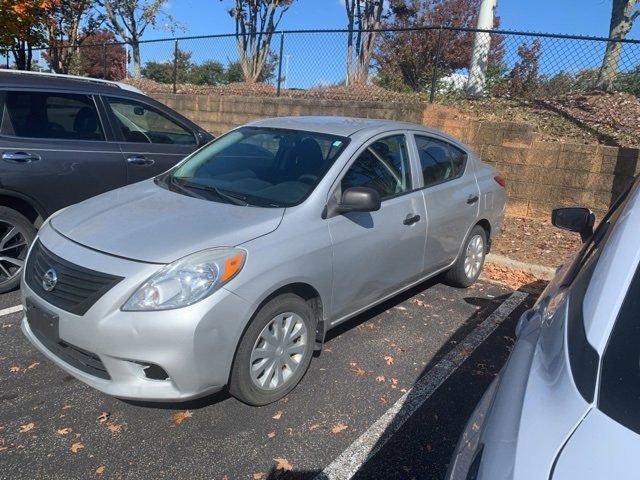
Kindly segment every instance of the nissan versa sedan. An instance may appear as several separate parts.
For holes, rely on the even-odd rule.
[[[444,272],[449,283],[465,288],[478,278],[491,240],[503,222],[504,180],[455,139],[417,125],[392,121],[326,117],[291,117],[258,121],[231,131],[155,178],[109,192],[63,210],[47,219],[29,253],[21,288],[25,311],[21,329],[31,342],[60,367],[95,388],[120,398],[162,401],[187,400],[225,388],[247,404],[263,405],[283,397],[299,382],[330,328],[430,277]]]
[[[585,243],[575,258],[561,269],[534,306],[520,318],[517,328],[517,340],[506,366],[484,395],[461,438],[450,465],[447,479],[474,480],[531,479],[582,480],[639,478],[640,468],[640,280],[640,245],[637,240],[640,229],[640,182],[638,179],[615,203],[593,232],[594,216],[587,208],[565,208],[555,210],[551,219],[556,226],[581,233]]]

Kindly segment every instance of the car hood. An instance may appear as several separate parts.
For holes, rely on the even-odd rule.
[[[283,208],[264,208],[248,206],[240,206],[195,198],[170,191],[155,184],[152,179],[106,193],[69,207],[52,218],[51,226],[62,235],[84,246],[110,254],[139,261],[154,263],[169,263],[188,254],[212,247],[235,246],[274,231],[280,223],[284,212]]]

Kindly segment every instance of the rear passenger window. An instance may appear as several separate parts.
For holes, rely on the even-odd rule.
[[[467,155],[464,151],[446,142],[433,138],[415,135],[415,138],[420,160],[421,168],[425,187],[438,184],[461,176],[465,169]]]
[[[8,91],[6,95],[2,123],[2,132],[11,135],[28,138],[45,138],[75,140],[104,140],[104,135],[93,99],[86,95],[58,93]]]

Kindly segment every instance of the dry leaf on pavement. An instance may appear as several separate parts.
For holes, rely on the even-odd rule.
[[[184,420],[193,416],[191,412],[187,410],[187,411],[175,413],[171,418],[172,422],[177,425],[181,424]]]
[[[64,435],[69,434],[72,430],[71,428],[67,427],[56,430],[58,431],[55,432],[60,435]]]
[[[13,366],[11,366],[9,370],[12,373],[16,373],[20,371],[20,367],[19,367],[15,365]]]
[[[38,366],[39,364],[39,362],[35,362],[31,364],[26,368],[31,369],[32,369]]]
[[[109,417],[110,417],[110,413],[108,412],[103,412],[99,415],[98,420],[101,424],[102,423],[106,422]]]
[[[76,442],[71,445],[70,449],[73,453],[77,453],[80,449],[84,448],[84,445],[80,442]]]
[[[279,411],[271,418],[278,420],[282,417],[283,411]]]
[[[100,474],[102,474],[104,472],[105,468],[105,466],[103,465],[101,465],[96,468],[95,473]]]
[[[394,358],[390,355],[386,355],[384,358],[387,364],[388,365],[392,365],[394,361]]]
[[[34,424],[35,423],[31,422],[30,423],[23,425],[20,426],[19,432],[22,433],[28,432],[34,428]]]
[[[274,432],[276,431],[267,433],[267,437],[270,438],[271,438],[275,437],[276,433]]]
[[[287,472],[287,471],[291,471],[293,468],[292,464],[290,464],[288,460],[284,458],[278,457],[272,459],[276,462],[276,468],[277,470],[281,470]]]
[[[253,480],[259,480],[263,477],[263,473],[261,472],[256,472],[254,473],[253,474]]]
[[[357,366],[352,367],[351,370],[357,376],[364,376],[366,372],[363,369],[356,365]]]
[[[376,377],[376,381],[379,382],[383,382],[385,381],[385,377],[381,375],[380,375]]]
[[[318,424],[314,424],[309,427],[310,432],[311,431],[314,430],[320,427],[320,425]]]
[[[114,422],[108,422],[107,425],[108,430],[112,433],[120,433],[123,425],[117,424]]]
[[[331,430],[332,433],[336,434],[348,428],[349,427],[345,424],[341,422],[332,427]]]

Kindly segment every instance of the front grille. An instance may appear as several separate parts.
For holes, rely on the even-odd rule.
[[[123,278],[91,270],[71,263],[59,257],[48,250],[37,240],[29,255],[25,271],[25,279],[30,288],[44,300],[61,309],[77,315],[82,315],[100,298]],[[56,272],[57,282],[52,290],[48,291],[44,289],[42,284],[45,273],[52,268]]]

